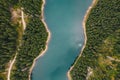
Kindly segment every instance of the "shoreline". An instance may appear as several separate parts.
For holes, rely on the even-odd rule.
[[[85,36],[84,40],[85,38],[84,44],[81,50],[79,55],[74,63],[70,68],[67,73],[68,80],[72,80],[72,78],[70,74],[70,72],[73,68],[77,61],[81,56],[84,49],[86,45],[87,41],[86,28],[86,22],[88,18],[92,8],[97,4],[98,0],[93,0],[91,4],[86,12],[82,23],[84,32],[84,38]]]
[[[41,20],[44,25],[44,28],[45,26],[47,33],[48,31],[48,35],[45,47],[46,47],[45,50],[44,50],[39,53],[41,54],[37,56],[33,61],[33,63],[29,71],[30,71],[29,74],[29,80],[31,80],[31,75],[34,67],[36,63],[37,59],[44,55],[44,54],[47,50],[48,48],[48,44],[50,40],[51,36],[51,34],[45,21],[44,20],[44,6],[46,2],[45,0],[42,0],[43,4],[42,2],[41,13],[42,20],[41,18]]]

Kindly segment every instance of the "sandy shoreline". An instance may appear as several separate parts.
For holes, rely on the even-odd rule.
[[[86,12],[85,17],[84,15],[83,23],[82,23],[84,31],[84,35],[85,39],[84,44],[80,53],[80,54],[74,64],[74,65],[72,65],[67,73],[68,79],[68,80],[72,80],[72,78],[70,74],[71,69],[72,70],[77,61],[81,56],[84,49],[86,45],[87,40],[86,29],[86,22],[90,13],[91,9],[97,4],[98,0],[93,0],[92,3]]]
[[[35,58],[32,65],[30,69],[29,78],[29,80],[31,80],[31,74],[34,67],[37,59],[44,55],[44,54],[47,50],[48,49],[48,45],[50,38],[51,35],[46,23],[45,24],[44,17],[44,10],[45,0],[41,0],[43,1],[41,9],[42,13],[41,12],[42,19],[41,19],[48,33],[48,37],[46,42],[46,46],[45,50],[40,53],[40,55]]]

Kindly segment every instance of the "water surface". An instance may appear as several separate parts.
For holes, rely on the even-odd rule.
[[[48,49],[44,56],[39,58],[38,61],[37,61],[32,73],[32,80],[68,80],[67,75],[67,71],[68,71],[70,67],[73,63],[75,59],[79,54],[84,42],[84,37],[82,23],[84,16],[86,12],[86,11],[92,2],[92,0],[46,0],[46,3],[44,11],[44,16],[46,24],[47,23],[49,30],[50,28],[51,35],[51,39],[48,46]]]

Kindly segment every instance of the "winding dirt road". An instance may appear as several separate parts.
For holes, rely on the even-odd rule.
[[[10,76],[13,65],[15,63],[17,55],[18,55],[17,51],[14,58],[10,64],[8,71],[7,80],[10,80]],[[24,19],[24,12],[22,11],[22,7],[21,10],[21,16],[20,16],[22,21],[23,33],[26,28],[26,23]],[[21,39],[20,41],[20,45],[18,45],[20,48],[21,44]],[[19,49],[19,48],[18,47],[18,49]]]

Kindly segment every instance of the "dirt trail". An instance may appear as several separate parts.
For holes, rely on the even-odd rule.
[[[21,17],[23,26],[23,30],[27,29],[26,28],[26,23],[24,19],[24,13],[21,9]]]
[[[18,54],[17,51],[14,58],[12,61],[11,63],[10,61],[10,65],[8,71],[7,80],[10,80],[10,76],[12,68],[16,60],[16,58]],[[26,28],[26,23],[24,19],[24,13],[22,9],[21,7],[21,16],[20,16],[22,21],[23,33]],[[21,44],[21,40],[20,39],[20,44],[18,45],[20,48]],[[20,37],[21,37],[21,36],[20,35]],[[19,51],[19,48],[18,49]]]

